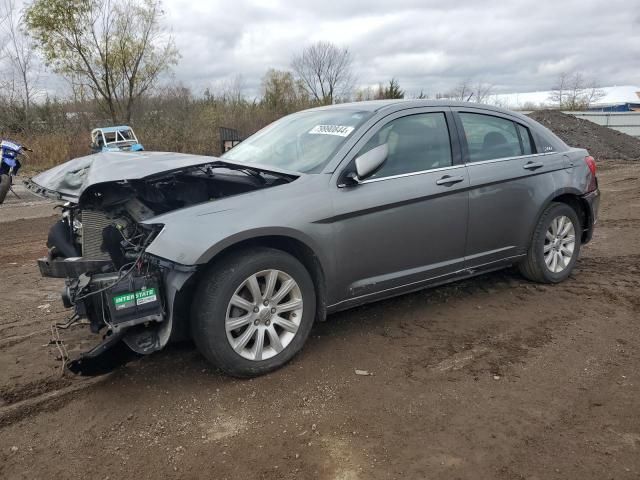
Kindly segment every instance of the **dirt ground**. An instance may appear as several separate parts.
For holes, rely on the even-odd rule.
[[[601,162],[599,175],[603,198],[599,226],[570,279],[556,287],[528,283],[513,271],[505,271],[340,313],[315,326],[306,349],[284,369],[251,381],[232,380],[211,370],[190,344],[178,345],[94,380],[61,376],[60,354],[52,338],[50,323],[66,318],[57,294],[62,282],[40,278],[33,260],[43,253],[47,229],[54,220],[51,203],[24,206],[15,201],[0,208],[0,479],[137,478],[284,479],[313,478],[346,480],[399,478],[550,479],[639,479],[640,473],[640,163]],[[86,348],[96,341],[83,327],[61,333],[68,348]],[[355,369],[368,370],[369,376],[355,375]]]
[[[537,110],[527,115],[551,130],[569,145],[587,149],[592,156],[598,161],[605,159],[640,160],[640,138],[636,138],[607,127],[599,125],[587,120],[555,110]]]

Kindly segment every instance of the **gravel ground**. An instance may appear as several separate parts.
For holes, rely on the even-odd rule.
[[[43,253],[47,230],[52,221],[50,204],[36,205],[30,219],[9,219],[10,204],[0,207],[0,306],[0,478],[97,478],[340,479],[427,478],[628,479],[640,477],[640,296],[640,165],[622,162],[602,162],[600,177],[603,199],[601,218],[592,243],[586,246],[572,278],[557,286],[529,284],[513,271],[498,272],[456,284],[403,296],[336,315],[315,326],[306,349],[289,365],[273,374],[249,381],[234,380],[213,372],[190,344],[177,345],[94,380],[61,375],[58,349],[51,343],[50,323],[66,318],[57,295],[62,282],[40,278],[33,261]],[[69,350],[85,348],[96,341],[83,327],[62,333]],[[356,375],[355,369],[368,371],[372,375]]]

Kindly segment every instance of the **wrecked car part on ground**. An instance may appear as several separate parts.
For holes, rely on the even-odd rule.
[[[89,319],[91,332],[103,335],[103,341],[93,349],[68,362],[68,367],[73,373],[88,374],[102,373],[122,361],[116,360],[132,357],[113,348],[123,343],[138,355],[149,354],[164,347],[171,336],[171,309],[167,303],[167,298],[173,299],[177,289],[195,272],[195,268],[167,261],[146,253],[146,249],[162,229],[162,224],[143,223],[166,212],[240,193],[288,182],[296,177],[278,172],[265,172],[218,161],[202,163],[202,157],[195,157],[197,164],[142,178],[112,182],[103,182],[73,191],[69,188],[62,196],[59,192],[66,185],[82,185],[78,180],[87,176],[93,162],[89,162],[58,177],[57,184],[38,176],[26,184],[32,191],[56,199],[74,199],[60,206],[61,218],[51,228],[47,240],[48,256],[37,260],[42,276],[66,279],[62,299],[65,307],[72,308],[76,317]],[[109,158],[101,158],[99,153],[96,161],[108,162]]]

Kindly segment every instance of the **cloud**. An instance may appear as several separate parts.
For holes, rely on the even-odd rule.
[[[247,95],[258,95],[262,76],[270,68],[287,69],[293,55],[312,42],[325,40],[349,47],[354,59],[354,71],[359,85],[373,85],[397,77],[402,88],[411,94],[423,90],[431,94],[448,91],[460,81],[470,79],[493,84],[495,92],[511,92],[549,89],[560,72],[577,69],[604,85],[640,84],[640,13],[636,2],[627,0],[460,0],[445,2],[438,0],[370,0],[366,2],[349,0],[164,0],[165,24],[173,33],[182,57],[172,76],[197,92],[229,81],[241,74]]]

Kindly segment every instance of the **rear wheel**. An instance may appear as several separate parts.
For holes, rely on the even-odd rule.
[[[3,203],[10,188],[11,184],[11,180],[10,176],[6,174],[2,174],[1,176],[0,174],[0,204],[2,204]]]
[[[209,361],[226,373],[238,377],[250,377],[260,375],[276,369],[288,362],[302,347],[308,336],[315,316],[316,303],[314,286],[310,275],[301,263],[291,255],[275,249],[259,248],[235,253],[220,260],[203,276],[196,294],[192,315],[192,332],[194,340],[200,351]]]
[[[542,283],[559,283],[569,276],[576,262],[580,252],[582,231],[580,222],[574,209],[565,203],[552,203],[542,214],[534,232],[531,244],[526,257],[519,265],[520,271],[527,279]]]

